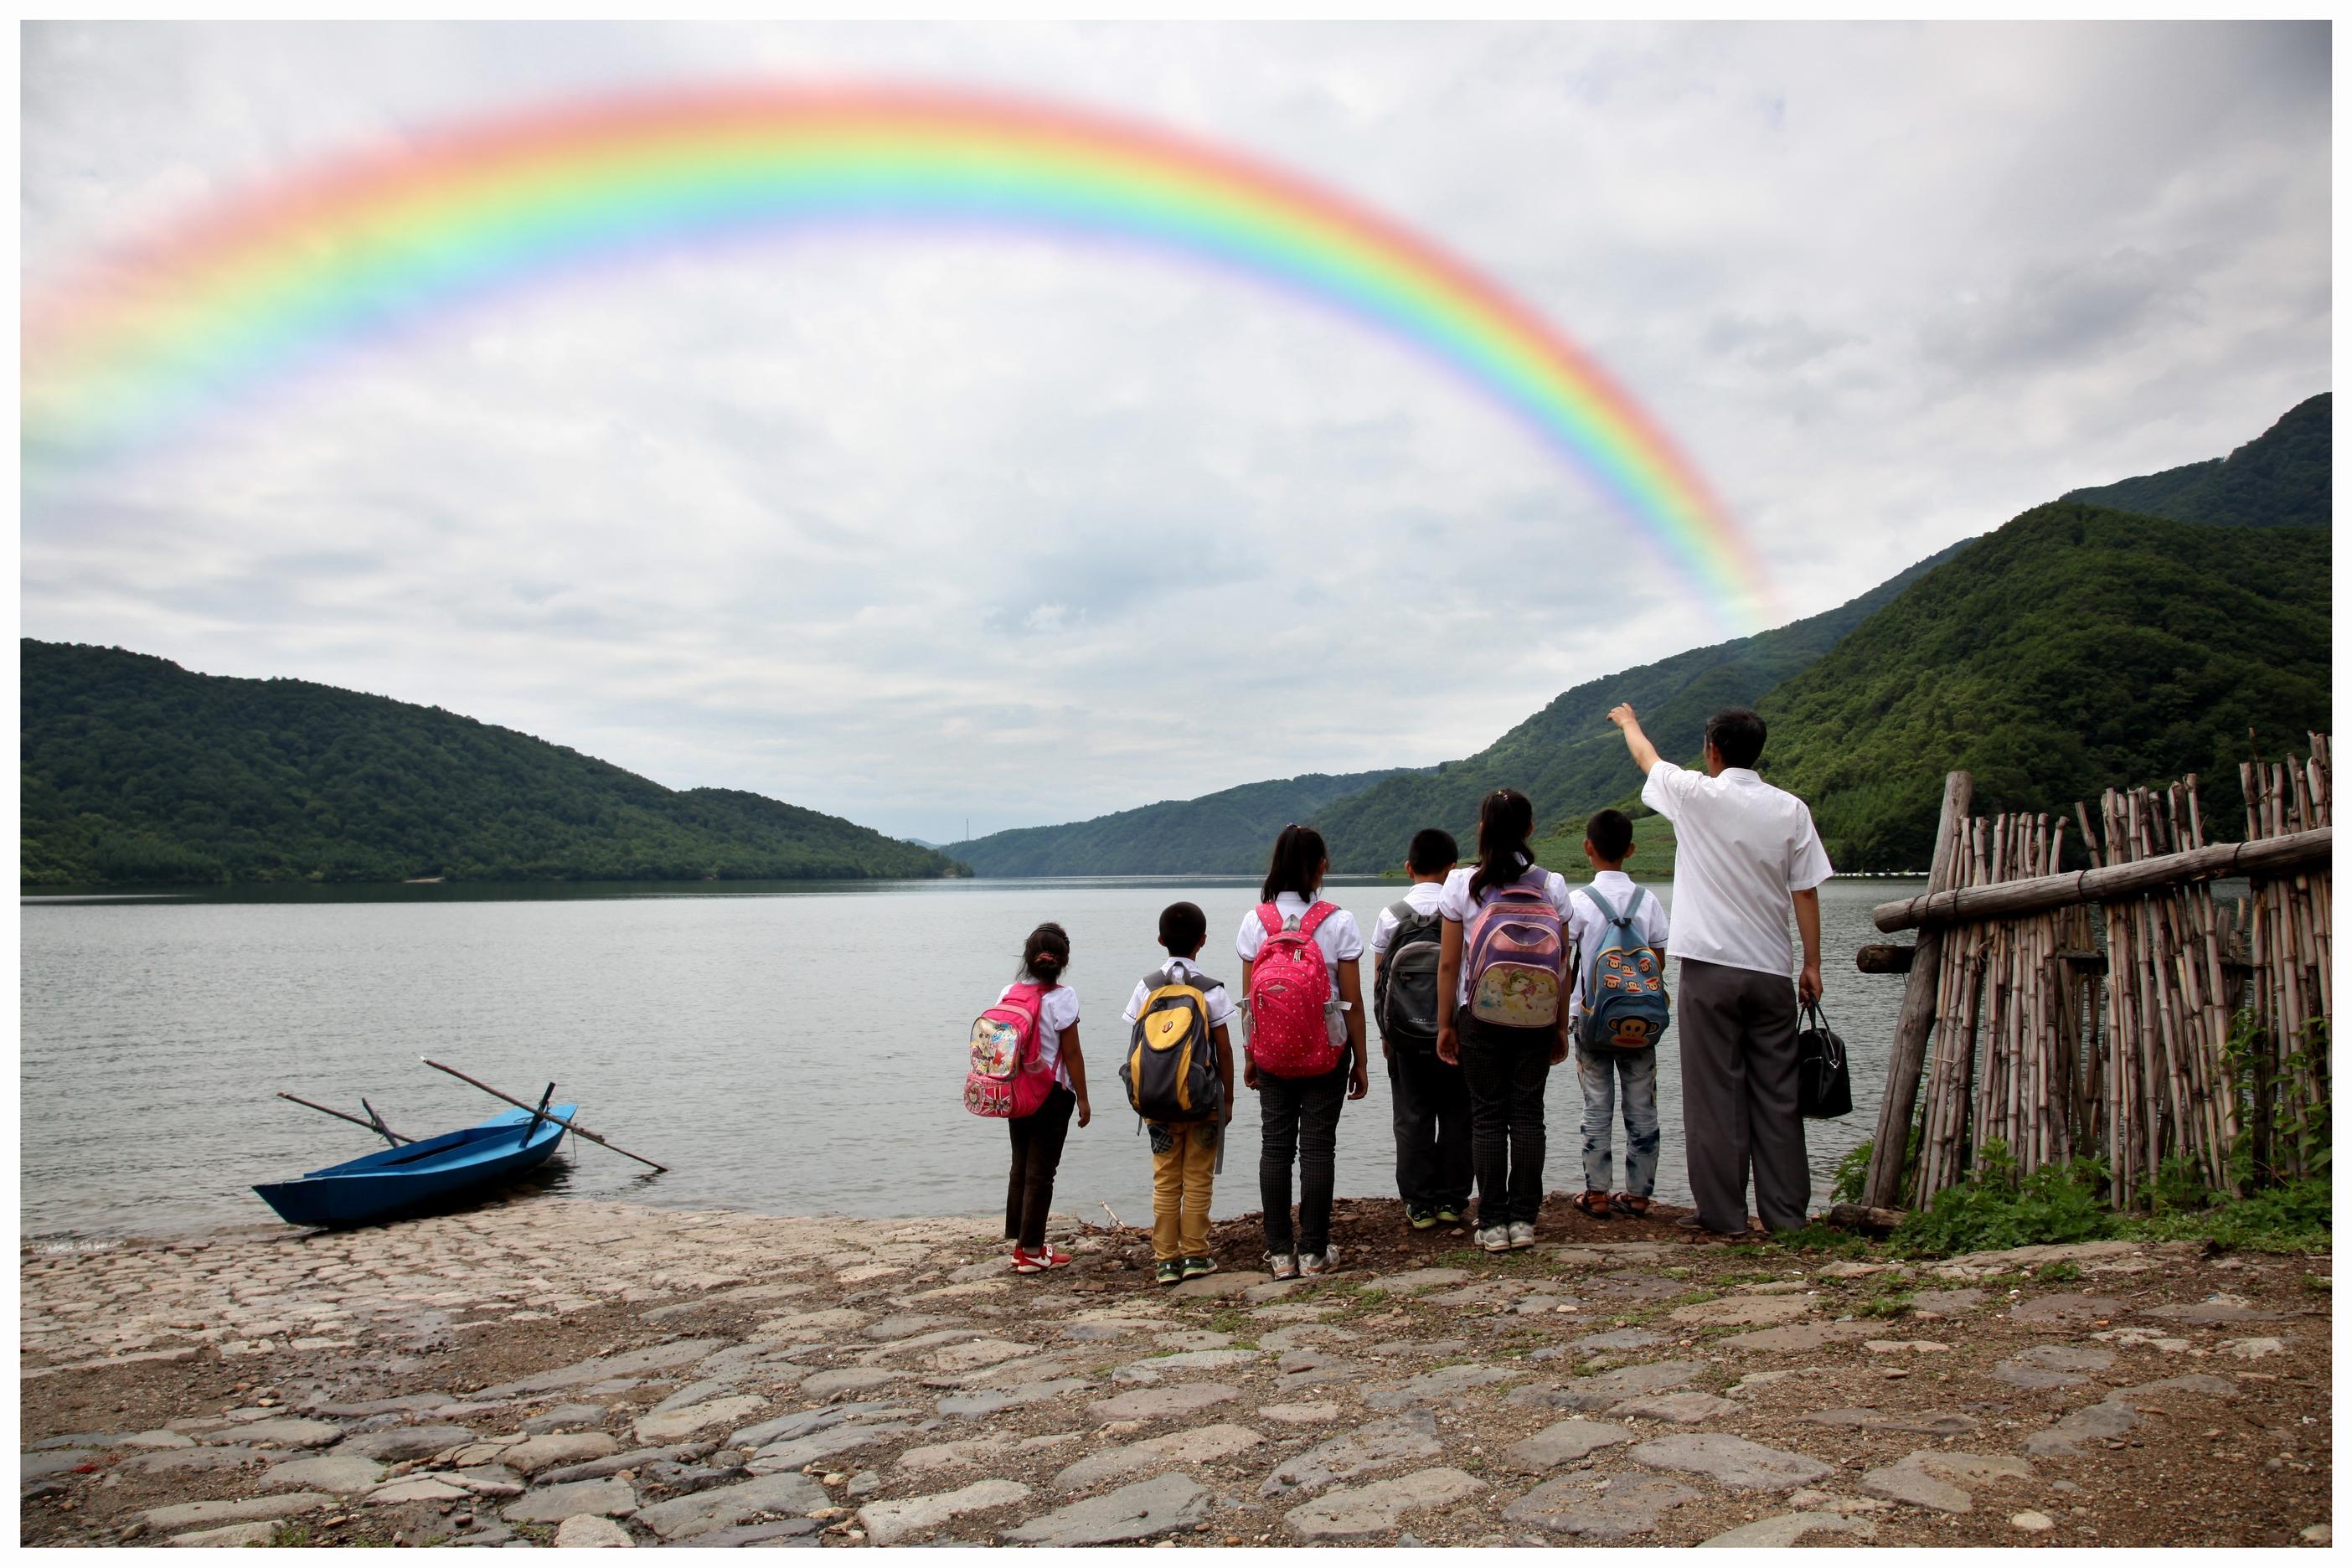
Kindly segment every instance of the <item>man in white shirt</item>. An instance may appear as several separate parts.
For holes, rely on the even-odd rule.
[[[1822,993],[1819,887],[1832,872],[1804,802],[1765,783],[1756,769],[1767,736],[1763,721],[1746,708],[1718,711],[1706,726],[1704,775],[1663,760],[1643,733],[1630,703],[1611,711],[1645,779],[1643,802],[1676,824],[1676,856],[1669,954],[1680,961],[1675,996],[1678,1016],[1685,1147],[1698,1226],[1721,1234],[1744,1234],[1751,1167],[1758,1215],[1773,1232],[1803,1226],[1811,1185],[1797,1087],[1798,1004],[1817,1002]],[[1804,957],[1791,993],[1788,920],[1794,910]]]

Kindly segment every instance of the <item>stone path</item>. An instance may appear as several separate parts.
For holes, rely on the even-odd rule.
[[[854,1226],[543,1198],[365,1232],[255,1235],[23,1257],[21,1540],[26,1543],[642,1545],[1528,1543],[1719,1544],[2291,1544],[2326,1538],[2330,1468],[2326,1259],[2205,1258],[2194,1249],[2106,1243],[1910,1264],[1591,1235],[1493,1259],[1436,1234],[1415,1266],[1280,1286],[1238,1270],[1162,1291],[1108,1237],[1060,1225],[1079,1266],[1034,1280],[1007,1273],[984,1221]]]

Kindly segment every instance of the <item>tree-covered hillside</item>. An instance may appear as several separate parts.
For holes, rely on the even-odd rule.
[[[2244,527],[2329,527],[2332,521],[2332,395],[2323,393],[2297,405],[2262,436],[2228,456],[2107,485],[2072,491],[2061,499],[2179,521]]]
[[[1467,845],[1473,841],[1480,798],[1496,787],[1516,787],[1531,795],[1544,833],[1571,828],[1570,842],[1580,842],[1580,823],[1594,808],[1623,802],[1639,789],[1641,778],[1606,713],[1622,700],[1634,703],[1652,739],[1670,756],[1695,755],[1706,716],[1726,706],[1754,704],[1780,683],[1812,664],[1865,619],[1965,545],[1956,545],[1835,609],[1765,633],[1699,649],[1580,684],[1473,757],[1392,779],[1328,805],[1314,817],[1331,842],[1335,868],[1350,871],[1377,871],[1398,862],[1412,833],[1428,825],[1445,826]]]
[[[951,859],[835,818],[738,790],[673,790],[563,747],[455,714],[304,681],[215,679],[123,649],[23,640],[20,646],[21,878],[26,885],[151,881],[388,880],[437,876],[458,879],[920,878],[956,874]]]
[[[2110,786],[2159,784],[2199,771],[2207,821],[2224,837],[2242,822],[2235,763],[2249,754],[2249,726],[2273,756],[2330,725],[2330,534],[2318,530],[2224,527],[2173,522],[2063,500],[2030,510],[1930,574],[1767,700],[1769,777],[1809,800],[1833,860],[1843,869],[1916,869],[1927,866],[1945,772],[1962,767],[1975,774],[1977,810],[2062,810]]]
[[[1190,800],[1163,802],[1074,824],[1010,830],[944,847],[945,852],[968,864],[980,876],[1253,874],[1263,871],[1272,840],[1289,823],[1308,820],[1329,801],[1391,776],[1395,769],[1343,775],[1314,774],[1244,785]]]

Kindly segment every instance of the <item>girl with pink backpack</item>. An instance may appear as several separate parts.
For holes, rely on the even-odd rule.
[[[992,1008],[975,1024],[975,1063],[979,1062],[982,1026],[1004,1016],[1020,1070],[1004,1104],[995,1103],[995,1084],[985,1081],[976,1089],[968,1079],[966,1103],[979,1114],[1003,1116],[1010,1131],[1012,1151],[1004,1237],[1014,1244],[1011,1261],[1015,1273],[1034,1274],[1070,1264],[1072,1257],[1046,1241],[1045,1231],[1055,1183],[1073,1111],[1081,1129],[1091,1118],[1078,1033],[1079,1007],[1076,993],[1059,981],[1070,960],[1069,939],[1061,924],[1047,921],[1034,928],[1024,944],[1021,970]],[[1037,1099],[1026,1081],[1050,1077],[1050,1087]],[[976,1065],[974,1079],[987,1079]]]
[[[1549,1069],[1569,1056],[1570,889],[1564,879],[1536,865],[1528,845],[1535,817],[1531,801],[1517,790],[1499,789],[1486,796],[1480,809],[1478,864],[1449,874],[1437,906],[1443,921],[1439,966],[1437,1055],[1462,1067],[1470,1099],[1472,1160],[1479,1194],[1475,1242],[1488,1253],[1531,1247],[1544,1189],[1545,1094]]]
[[[1336,1162],[1336,1130],[1345,1099],[1362,1100],[1368,1091],[1368,1061],[1359,964],[1364,943],[1354,916],[1318,897],[1328,864],[1325,843],[1318,831],[1293,824],[1276,840],[1259,905],[1244,919],[1236,942],[1244,973],[1245,1034],[1244,1084],[1260,1095],[1262,1140],[1260,1182],[1268,1267],[1276,1279],[1324,1274],[1337,1264],[1329,1233]],[[1293,1163],[1298,1167],[1298,1211],[1294,1229],[1291,1205]]]

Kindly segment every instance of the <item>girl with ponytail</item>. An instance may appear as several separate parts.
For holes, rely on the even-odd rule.
[[[1048,921],[1036,926],[1023,944],[1020,969],[999,1000],[1010,999],[1016,985],[1035,985],[1043,991],[1038,1005],[1039,1059],[1054,1069],[1056,1084],[1033,1114],[1009,1118],[1012,1153],[1005,1222],[1005,1238],[1013,1242],[1013,1271],[1029,1275],[1069,1264],[1073,1258],[1045,1241],[1045,1227],[1058,1167],[1074,1110],[1080,1128],[1090,1122],[1090,1110],[1078,1035],[1079,1005],[1074,990],[1060,982],[1070,960],[1069,940],[1062,925]]]
[[[1329,862],[1324,839],[1316,829],[1294,824],[1285,827],[1273,847],[1260,903],[1244,917],[1236,940],[1248,1009],[1243,1082],[1259,1094],[1261,1106],[1261,1194],[1268,1268],[1276,1279],[1323,1274],[1337,1266],[1338,1253],[1328,1239],[1336,1173],[1336,1131],[1344,1101],[1368,1093],[1368,1056],[1359,971],[1364,942],[1354,916],[1318,897]],[[1320,958],[1323,1007],[1320,1018],[1286,1018],[1267,1002],[1278,973],[1313,980],[1311,961],[1300,977],[1299,965],[1310,952]],[[1292,1224],[1293,1164],[1298,1176],[1297,1225]],[[1312,1037],[1303,1052],[1297,1036],[1303,1029]]]
[[[1528,796],[1507,787],[1489,793],[1480,806],[1477,865],[1454,871],[1445,881],[1437,908],[1443,920],[1438,994],[1438,1056],[1462,1067],[1470,1099],[1472,1158],[1479,1195],[1475,1240],[1488,1252],[1532,1247],[1542,1197],[1545,1147],[1544,1098],[1550,1067],[1566,1059],[1570,1047],[1568,998],[1570,889],[1562,878],[1536,865],[1529,845],[1536,816]]]

